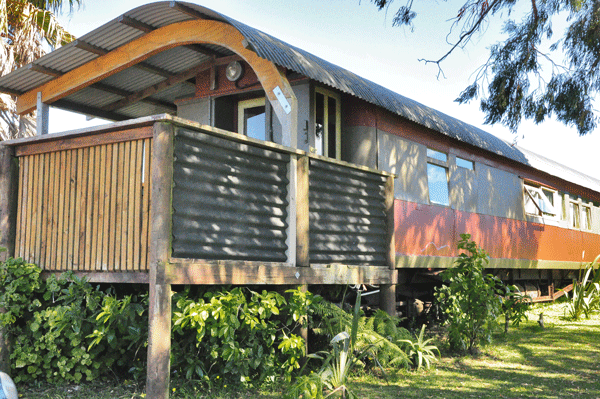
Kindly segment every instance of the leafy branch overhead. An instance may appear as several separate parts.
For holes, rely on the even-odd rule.
[[[480,98],[480,107],[486,114],[485,122],[489,124],[502,123],[515,132],[524,118],[539,123],[552,116],[566,125],[575,127],[581,136],[589,133],[596,127],[598,120],[597,112],[594,108],[594,98],[600,89],[600,75],[597,70],[600,59],[600,2],[592,0],[531,0],[527,3],[514,0],[466,0],[453,16],[449,36],[456,37],[450,44],[450,48],[436,60],[421,60],[438,66],[439,74],[443,75],[442,62],[458,48],[463,48],[473,39],[484,33],[490,21],[494,18],[505,20],[503,31],[506,39],[491,46],[488,61],[476,71],[472,82],[459,96],[456,101],[462,104]],[[393,19],[393,26],[408,26],[412,28],[419,14],[414,0],[409,0],[398,8]],[[394,0],[371,0],[380,10],[389,7]],[[565,23],[565,31],[554,32],[553,27]]]

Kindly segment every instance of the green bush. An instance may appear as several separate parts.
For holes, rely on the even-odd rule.
[[[585,268],[580,270],[578,279],[573,281],[573,288],[571,294],[565,291],[565,295],[568,299],[565,308],[565,318],[572,320],[578,320],[584,315],[588,320],[592,313],[600,310],[600,272],[598,268],[598,263],[600,259],[599,254],[594,261],[586,265]]]
[[[472,353],[477,352],[479,343],[490,341],[497,317],[501,314],[502,299],[496,293],[501,282],[493,276],[485,273],[484,269],[489,261],[487,253],[474,242],[470,240],[470,235],[462,234],[457,248],[466,251],[459,255],[453,266],[441,273],[447,284],[436,290],[435,296],[446,319],[450,349],[460,352],[466,350]]]
[[[289,381],[293,372],[300,368],[300,361],[305,354],[305,342],[295,332],[302,324],[306,324],[310,317],[311,305],[316,299],[312,294],[298,290],[288,290],[289,300],[276,292],[263,291],[259,293],[246,288],[237,287],[227,291],[208,289],[199,299],[192,295],[189,288],[174,296],[172,358],[172,370],[188,379],[198,379],[210,385],[226,381],[248,385],[253,385],[274,381],[276,377],[282,376]]]
[[[90,380],[110,371],[117,373],[130,367],[141,342],[146,343],[147,332],[141,331],[137,336],[131,332],[140,326],[143,331],[147,323],[147,317],[130,318],[132,312],[140,312],[140,308],[147,309],[147,299],[145,305],[137,303],[137,296],[116,297],[110,289],[102,291],[70,272],[64,273],[59,277],[52,275],[45,281],[40,278],[41,269],[37,266],[19,259],[10,259],[0,263],[0,306],[6,311],[0,314],[0,324],[11,337],[11,373],[16,383],[43,379],[49,382],[78,382],[84,379]],[[114,308],[118,311],[107,318],[107,312]]]

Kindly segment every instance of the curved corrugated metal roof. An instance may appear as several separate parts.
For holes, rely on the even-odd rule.
[[[138,7],[107,23],[83,36],[79,40],[108,52],[144,34],[144,32],[122,23],[123,18],[129,18],[156,28],[196,18],[213,19],[228,23],[239,30],[259,56],[288,69],[388,110],[400,116],[450,137],[526,165],[587,188],[600,192],[600,181],[531,152],[512,145],[482,130],[408,98],[267,34],[226,16],[196,4],[181,2],[157,2]],[[77,43],[71,43],[37,60],[32,63],[65,73],[82,65],[99,56],[77,48]],[[53,78],[27,66],[0,78],[0,91],[19,93],[29,91]],[[185,55],[184,48],[172,49],[149,58],[146,62],[175,74],[190,67],[190,54]],[[128,90],[135,90],[132,81],[127,79],[128,72],[123,71],[109,78],[112,84]],[[69,100],[77,99],[89,105],[90,97],[96,96],[97,100],[106,102],[111,95],[98,96],[97,90],[87,88]],[[137,104],[133,113],[124,115],[133,117],[148,112],[155,112],[161,109],[150,103],[145,109],[142,104]],[[208,46],[226,56],[232,53],[216,46]],[[203,58],[196,54],[194,62],[201,62]],[[163,94],[155,99],[165,98]]]

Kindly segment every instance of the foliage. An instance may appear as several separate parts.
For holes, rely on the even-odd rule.
[[[505,320],[505,327],[504,332],[507,333],[511,320],[514,327],[517,326],[521,323],[527,320],[527,311],[532,300],[530,296],[521,293],[517,286],[513,285],[507,285],[501,284],[499,287],[500,293],[502,300],[502,314],[504,314]]]
[[[178,370],[188,379],[199,379],[210,385],[219,380],[224,381],[226,377],[231,382],[251,385],[274,381],[275,377],[282,375],[289,380],[293,372],[300,368],[300,360],[305,354],[305,342],[293,332],[308,322],[311,316],[310,305],[320,300],[309,293],[298,290],[290,290],[288,300],[278,293],[265,291],[259,293],[246,288],[237,287],[227,291],[206,290],[202,298],[194,299],[189,288],[175,295],[174,300],[172,361],[173,369]]]
[[[315,376],[306,376],[299,378],[286,394],[287,398],[326,398],[338,394],[342,398],[356,398],[356,395],[348,387],[349,376],[355,366],[365,357],[369,354],[373,347],[371,344],[358,349],[357,345],[361,312],[360,308],[361,296],[359,291],[357,296],[350,325],[350,333],[343,331],[334,336],[330,343],[332,348],[330,352],[322,351],[309,357],[324,360],[321,368]],[[325,388],[330,391],[325,397],[322,392]]]
[[[442,276],[448,284],[436,290],[435,296],[446,319],[445,323],[448,327],[449,342],[452,350],[459,351],[467,350],[472,353],[477,351],[478,345],[482,342],[490,342],[494,324],[501,311],[501,300],[496,291],[499,280],[483,271],[489,260],[487,253],[482,249],[478,248],[476,243],[470,240],[470,235],[461,233],[461,239],[458,244],[459,249],[466,251],[460,254],[453,266],[445,271]]]
[[[31,301],[31,297],[41,289],[42,283],[40,277],[41,269],[35,265],[24,261],[20,258],[16,259],[10,257],[7,261],[0,263],[0,286],[2,289],[0,292],[0,308],[4,309],[0,314],[0,325],[10,329],[18,319],[24,316],[25,312],[31,312],[39,304]]]
[[[43,41],[54,47],[66,44],[74,40],[73,36],[68,33],[56,20],[55,13],[61,11],[63,3],[68,3],[61,0],[50,0],[46,1],[34,0],[2,0],[0,4],[0,75],[4,75],[19,67],[27,64],[42,56],[44,52]],[[0,139],[5,140],[18,137],[19,133],[33,134],[35,127],[35,118],[29,116],[20,120],[17,114],[14,100],[10,95],[0,94]],[[82,0],[68,0],[70,10],[81,4]]]
[[[358,320],[356,348],[370,347],[371,360],[384,367],[410,368],[410,360],[405,350],[406,344],[402,341],[411,337],[409,331],[400,326],[402,319],[390,316],[383,311],[377,310],[371,317],[360,316]],[[331,338],[343,331],[351,331],[353,320],[353,315],[341,309],[331,302],[324,301],[314,306],[315,321],[311,328],[315,334]]]
[[[42,379],[51,382],[79,382],[83,379],[91,380],[108,371],[126,370],[137,363],[135,353],[141,344],[145,343],[147,332],[141,331],[135,336],[133,332],[138,326],[147,327],[147,318],[142,317],[143,309],[147,309],[147,294],[145,306],[135,295],[117,299],[110,290],[102,291],[70,272],[64,273],[59,277],[52,275],[45,281],[40,278],[41,268],[19,259],[10,258],[0,264],[0,306],[6,311],[0,314],[0,324],[11,337],[12,351],[10,355],[13,379],[18,383]]]
[[[460,95],[456,101],[463,103],[481,97],[480,108],[487,114],[486,123],[502,123],[515,132],[523,118],[539,123],[553,115],[564,124],[575,127],[581,135],[591,132],[596,127],[598,119],[593,99],[600,89],[600,75],[597,71],[600,60],[600,3],[592,0],[573,1],[569,0],[533,0],[523,13],[520,6],[526,3],[509,0],[464,0],[452,19],[453,23],[449,37],[450,49],[437,60],[424,60],[437,64],[442,75],[441,64],[455,49],[464,47],[467,43],[485,33],[489,23],[495,18],[504,22],[505,40],[491,46],[489,59],[474,75],[474,81]],[[393,20],[393,25],[412,26],[417,16],[417,8],[422,5],[426,14],[428,5],[424,2],[414,2],[410,0],[398,9]],[[394,0],[371,0],[380,9],[387,8]],[[561,37],[556,37],[552,24],[566,23],[566,30],[560,30]],[[457,34],[453,42],[451,34]]]
[[[426,326],[427,325],[423,324],[419,335],[415,335],[416,340],[407,339],[402,341],[407,343],[409,347],[408,356],[411,358],[414,368],[419,369],[423,367],[428,370],[433,362],[437,361],[436,352],[440,355],[439,349],[435,345],[431,345],[430,342],[434,340],[431,338],[426,339],[424,334]]]
[[[573,282],[573,289],[570,298],[565,307],[565,317],[571,320],[578,320],[584,315],[588,320],[592,312],[600,310],[600,272],[597,267],[600,256],[599,254],[594,261],[586,265],[584,269],[580,271],[578,280]],[[569,298],[569,293],[565,291],[565,295]]]

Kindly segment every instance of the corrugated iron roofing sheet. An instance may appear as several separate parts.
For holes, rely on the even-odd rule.
[[[189,14],[181,11],[178,6],[187,7],[209,18],[229,23],[241,32],[258,55],[278,65],[381,107],[407,119],[458,140],[594,190],[600,192],[600,181],[569,168],[512,145],[482,130],[408,98],[267,34],[226,16],[192,3],[163,1],[140,6],[122,15],[158,28],[174,23],[194,19]],[[83,36],[79,40],[110,51],[144,34],[144,32],[125,25],[116,18]],[[63,72],[67,72],[84,64],[98,56],[77,48],[71,43],[37,60],[33,63]],[[0,88],[17,92],[26,92],[48,81],[51,77],[24,67],[0,78]],[[178,48],[176,55],[169,50],[147,61],[176,73],[193,64],[187,58],[190,54],[179,53],[190,50]],[[130,107],[131,112],[125,114],[135,117],[150,106],[139,105]],[[133,90],[134,83],[114,82],[114,77],[112,84],[119,84],[119,88]],[[209,46],[212,50],[225,50],[215,46]],[[223,51],[224,56],[232,53]]]

